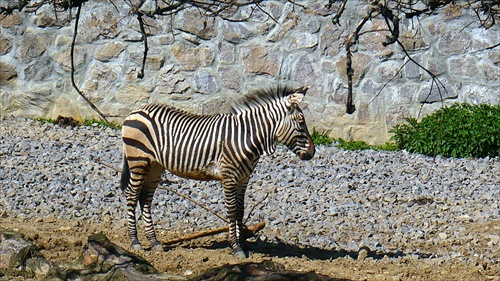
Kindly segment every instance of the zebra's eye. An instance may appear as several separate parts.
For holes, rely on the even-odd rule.
[[[304,123],[305,123],[305,119],[303,115],[301,114],[293,114],[291,117],[291,119],[301,124]]]

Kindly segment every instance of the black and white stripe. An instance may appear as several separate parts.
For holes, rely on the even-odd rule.
[[[125,119],[122,130],[124,162],[121,183],[126,195],[129,233],[133,249],[141,249],[137,236],[135,210],[139,201],[148,239],[152,244],[152,250],[163,250],[156,237],[151,215],[151,204],[155,190],[165,169],[181,177],[200,180],[220,180],[224,189],[228,220],[230,221],[229,232],[231,245],[236,255],[246,256],[240,246],[245,192],[250,176],[261,155],[269,155],[275,151],[276,143],[280,142],[286,145],[304,161],[313,157],[315,149],[307,128],[303,114],[299,106],[308,88],[293,89],[288,87],[278,87],[263,91],[257,91],[247,96],[234,106],[231,113],[210,115],[196,115],[163,104],[148,104],[133,112]]]

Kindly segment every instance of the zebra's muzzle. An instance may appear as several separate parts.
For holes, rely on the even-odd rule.
[[[315,147],[313,142],[311,138],[308,143],[306,145],[307,150],[299,154],[299,158],[302,160],[309,160],[314,156],[315,152]]]

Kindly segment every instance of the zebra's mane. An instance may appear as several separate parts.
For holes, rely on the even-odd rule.
[[[288,96],[294,93],[294,88],[287,86],[280,85],[275,87],[270,87],[266,89],[260,89],[256,90],[236,101],[231,107],[231,113],[238,114],[253,108],[257,107],[261,107],[279,100],[284,97]]]

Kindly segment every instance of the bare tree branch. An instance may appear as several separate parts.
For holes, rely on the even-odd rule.
[[[78,87],[76,84],[74,77],[75,70],[74,63],[74,52],[76,39],[78,32],[78,25],[80,17],[81,7],[81,2],[80,4],[77,8],[77,13],[75,21],[75,25],[72,43],[71,46],[71,78],[72,84],[74,88],[78,93],[87,103],[94,111],[98,113],[101,118],[107,123],[109,123],[105,116],[101,113],[99,109],[90,101]]]

